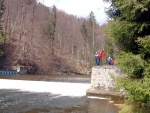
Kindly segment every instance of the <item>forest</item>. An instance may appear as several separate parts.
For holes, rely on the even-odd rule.
[[[68,14],[61,10],[60,10],[54,5],[51,7],[47,7],[40,3],[35,0],[0,0],[0,20],[1,18],[0,27],[0,69],[11,69],[12,66],[18,65],[22,65],[34,70],[34,74],[47,74],[51,75],[67,73],[65,74],[90,74],[91,67],[95,65],[94,62],[93,55],[96,50],[100,50],[104,48],[107,55],[112,56],[117,64],[123,71],[126,75],[125,77],[116,79],[117,85],[116,89],[121,87],[125,88],[126,94],[126,103],[120,107],[123,109],[119,113],[142,113],[143,108],[148,113],[150,106],[150,36],[150,0],[103,0],[103,1],[111,3],[111,6],[105,11],[109,17],[108,24],[101,26],[96,22],[95,17],[93,11],[89,12],[89,18],[80,18],[76,16]],[[132,105],[137,102],[136,106]]]
[[[93,56],[94,51],[102,49],[104,47],[105,37],[104,29],[105,25],[101,26],[96,22],[95,17],[93,11],[89,12],[89,17],[85,18],[79,17],[65,13],[64,11],[60,10],[54,5],[51,7],[47,7],[40,3],[35,0],[0,0],[0,11],[1,9],[0,17],[1,21],[0,26],[0,54],[1,60],[0,65],[1,69],[11,69],[11,67],[19,65],[28,67],[32,72],[34,74],[53,74],[72,73],[89,74],[90,68],[94,65]]]
[[[121,87],[125,88],[126,94],[126,103],[120,107],[123,109],[119,113],[144,113],[141,111],[145,108],[147,113],[150,112],[150,50],[150,0],[103,0],[103,1],[111,3],[111,6],[105,11],[109,17],[107,25],[100,26],[95,20],[94,13],[91,11],[88,18],[80,18],[73,15],[70,15],[61,10],[57,9],[55,5],[52,7],[47,7],[40,3],[35,0],[0,0],[0,20],[1,18],[0,27],[0,65],[1,69],[9,69],[13,66],[18,65],[23,65],[33,70],[34,74],[53,74],[72,73],[89,74],[89,71],[93,65],[94,67],[93,55],[96,50],[100,50],[105,48],[105,52],[115,58],[115,61],[117,64],[123,71],[126,75],[125,77],[116,79],[118,89]],[[136,103],[136,106],[133,106],[133,103]]]
[[[108,23],[107,36],[107,43],[111,45],[113,45],[115,55],[114,55],[117,61],[117,65],[123,70],[126,75],[125,77],[116,79],[118,87],[122,87],[125,88],[126,94],[126,102],[121,108],[123,109],[119,112],[122,113],[149,113],[150,111],[150,78],[150,0],[103,0],[111,3],[111,7],[106,11],[109,16],[110,20]]]

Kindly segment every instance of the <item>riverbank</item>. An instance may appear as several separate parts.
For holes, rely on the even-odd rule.
[[[81,81],[85,82],[88,82],[89,84],[91,76],[92,75],[21,75],[17,74],[19,75],[0,75],[0,79],[5,79],[20,80],[26,80],[41,81],[56,81],[56,82],[61,80],[63,83],[63,81],[65,82],[69,81],[70,82],[78,82],[80,79],[80,83]]]

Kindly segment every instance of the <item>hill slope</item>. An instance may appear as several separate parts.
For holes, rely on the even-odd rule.
[[[56,23],[54,35],[53,40],[51,35],[49,34],[52,29],[51,25],[53,18],[53,8],[49,8],[39,3],[34,0],[8,0],[3,3],[5,7],[3,17],[3,27],[5,35],[4,45],[5,53],[5,67],[10,68],[15,65],[23,65],[33,69],[36,74],[51,74],[55,73],[55,74],[72,72],[75,73],[86,73],[89,68],[93,65],[93,57],[91,48],[91,41],[80,32],[84,22],[88,27],[88,20],[83,18],[78,18],[72,15],[69,15],[62,11],[57,9],[56,18]],[[104,34],[98,24],[96,24],[94,34],[95,32],[95,45],[96,49],[101,49],[104,42]]]

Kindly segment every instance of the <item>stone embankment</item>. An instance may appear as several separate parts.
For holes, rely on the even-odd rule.
[[[116,66],[111,66],[107,65],[109,66],[100,66],[96,67],[96,66],[92,68],[91,81],[90,89],[87,90],[87,95],[101,96],[104,97],[116,99],[123,99],[124,97],[124,90],[122,90],[122,89],[118,91],[115,89],[115,85],[116,85],[113,78],[117,77],[121,77],[124,76],[123,72]]]

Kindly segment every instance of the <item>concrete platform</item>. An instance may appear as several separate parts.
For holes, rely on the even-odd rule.
[[[124,99],[125,95],[125,91],[123,90],[117,91],[115,88],[116,84],[113,78],[116,77],[121,77],[125,76],[123,72],[116,66],[110,66],[106,65],[106,66],[93,67],[92,69],[91,80],[90,87],[87,91],[87,95],[94,96],[104,97],[113,99],[117,100],[115,99]]]

